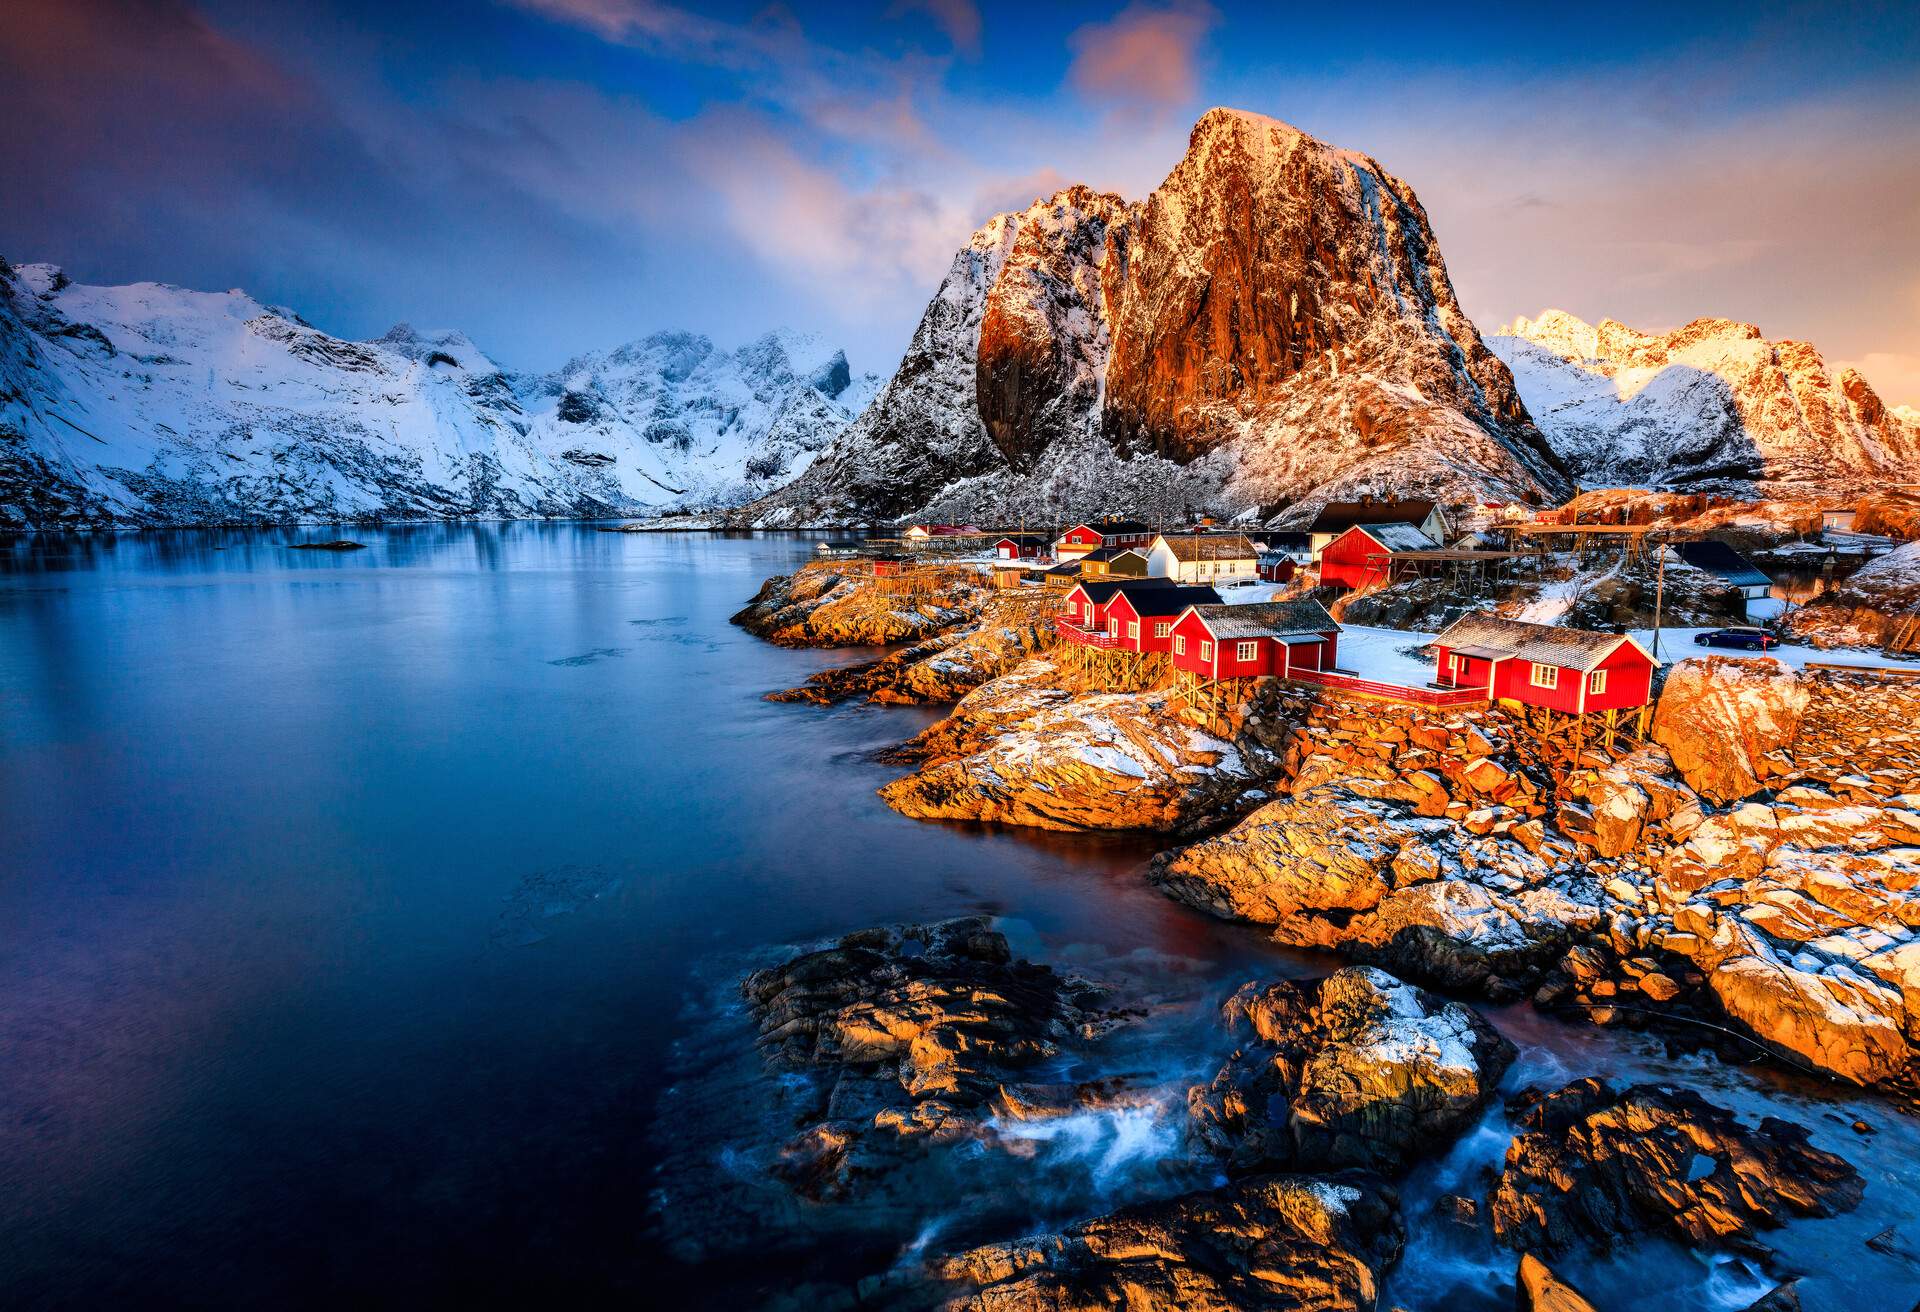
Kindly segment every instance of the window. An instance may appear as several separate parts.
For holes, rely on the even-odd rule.
[[[1606,669],[1597,669],[1590,674],[1588,680],[1588,691],[1590,695],[1602,694],[1606,690],[1607,674]]]
[[[1170,623],[1166,621],[1156,621],[1153,626],[1153,636],[1158,639],[1167,637],[1170,631]]]
[[[1179,636],[1174,639],[1173,647],[1176,654],[1183,655],[1186,653],[1186,640],[1184,636]]]
[[[1257,641],[1242,641],[1237,643],[1236,654],[1238,661],[1245,663],[1255,661],[1258,654],[1258,646]]]
[[[1210,661],[1213,657],[1213,643],[1203,639],[1200,644],[1200,658],[1204,661]]]
[[[1530,682],[1532,686],[1547,689],[1557,688],[1559,669],[1555,666],[1536,662],[1531,665]]]
[[[1116,618],[1110,618],[1108,622],[1109,635],[1118,639],[1120,632],[1120,621]]]
[[[1464,672],[1468,667],[1466,658],[1456,653],[1450,656],[1451,667],[1456,676]]]
[[[1138,640],[1140,633],[1139,625],[1137,621],[1132,621],[1128,623],[1128,633],[1127,635],[1130,640]]]

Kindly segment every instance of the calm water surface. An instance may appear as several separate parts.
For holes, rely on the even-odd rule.
[[[676,1122],[700,1035],[714,1032],[714,982],[757,954],[871,923],[985,910],[1008,916],[1026,947],[1063,957],[1187,962],[1199,1006],[1252,975],[1310,967],[1160,899],[1140,879],[1150,844],[919,824],[891,814],[872,794],[894,772],[867,759],[932,719],[922,710],[777,706],[760,698],[850,654],[780,651],[726,623],[761,581],[808,556],[809,538],[613,535],[575,524],[346,530],[369,549],[347,554],[293,551],[285,544],[341,531],[42,537],[0,543],[0,1299],[13,1306],[387,1304],[457,1297],[595,1303],[704,1288],[711,1306],[748,1306],[772,1286],[765,1272],[691,1272],[664,1265],[647,1214],[660,1154],[689,1148]],[[1860,1216],[1796,1228],[1782,1248],[1811,1270],[1808,1306],[1907,1310],[1920,1292],[1910,1249],[1920,1144],[1897,1113],[1862,1098],[1835,1112],[1816,1090],[1666,1052],[1643,1040],[1558,1027],[1520,1011],[1499,1018],[1528,1052],[1515,1079],[1684,1072],[1740,1108],[1791,1115],[1868,1172],[1870,1200]],[[1627,1261],[1575,1268],[1618,1289],[1610,1308],[1737,1304],[1752,1282],[1729,1264],[1659,1249]],[[1442,1239],[1417,1242],[1394,1291],[1411,1306],[1496,1306],[1510,1260]],[[1486,1130],[1408,1182],[1409,1218],[1498,1158],[1505,1139],[1495,1113]],[[1842,1123],[1857,1111],[1881,1130],[1868,1147]],[[1862,1241],[1894,1224],[1893,1244]]]

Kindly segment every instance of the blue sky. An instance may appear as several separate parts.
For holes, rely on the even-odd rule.
[[[406,5],[356,0],[29,0],[0,30],[0,105],[15,129],[0,135],[0,255],[64,263],[78,279],[244,287],[343,335],[372,336],[398,320],[466,330],[505,364],[538,368],[663,327],[695,328],[731,345],[776,325],[818,330],[874,369],[896,356],[958,244],[987,216],[1075,181],[1143,197],[1177,161],[1193,118],[1213,103],[1258,110],[1375,157],[1414,186],[1429,211],[1464,305],[1485,330],[1548,305],[1657,330],[1708,314],[1748,320],[1862,366],[1890,402],[1920,403],[1920,26],[1914,6],[1586,5],[1296,7],[1268,4],[998,5],[949,0],[679,6],[646,0],[502,0]]]

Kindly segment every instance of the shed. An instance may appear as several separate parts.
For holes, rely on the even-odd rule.
[[[1034,559],[1040,555],[1049,541],[1047,535],[1039,533],[1017,532],[1002,535],[995,543],[995,553],[1000,560]]]
[[[902,575],[912,569],[914,562],[912,557],[901,555],[882,555],[873,557],[871,564],[873,577],[890,577]]]
[[[1513,620],[1484,612],[1463,617],[1434,639],[1438,683],[1452,687],[1486,689],[1492,698],[1573,713],[1636,708],[1649,701],[1655,659],[1629,635],[1600,633]]]

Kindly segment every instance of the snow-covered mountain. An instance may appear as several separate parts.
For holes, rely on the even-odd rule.
[[[1644,334],[1608,318],[1595,326],[1557,309],[1505,326],[1488,344],[1509,365],[1526,406],[1567,465],[1592,485],[1649,484],[1787,495],[1800,492],[1856,493],[1887,481],[1908,482],[1920,477],[1920,424],[1910,409],[1887,409],[1862,376],[1851,367],[1835,372],[1809,342],[1766,340],[1755,325],[1702,318],[1664,335]]]
[[[870,399],[878,380],[853,375],[843,354],[808,336],[776,332],[731,352],[693,334],[661,333],[610,351],[581,356],[549,375],[507,373],[463,334],[398,328],[369,343],[338,339],[241,292],[200,293],[154,283],[98,288],[75,283],[52,265],[0,266],[0,528],[628,514],[675,507],[736,506],[792,479]]]
[[[1330,146],[1271,118],[1216,108],[1195,125],[1186,155],[1152,196],[1134,204],[1078,186],[988,222],[956,257],[898,371],[877,401],[797,482],[742,512],[751,521],[772,526],[923,515],[1004,519],[1204,507],[1249,519],[1307,518],[1322,501],[1365,493],[1412,492],[1449,500],[1562,498],[1573,484],[1522,405],[1506,366],[1488,351],[1455,299],[1437,243],[1414,192],[1367,156]]]

